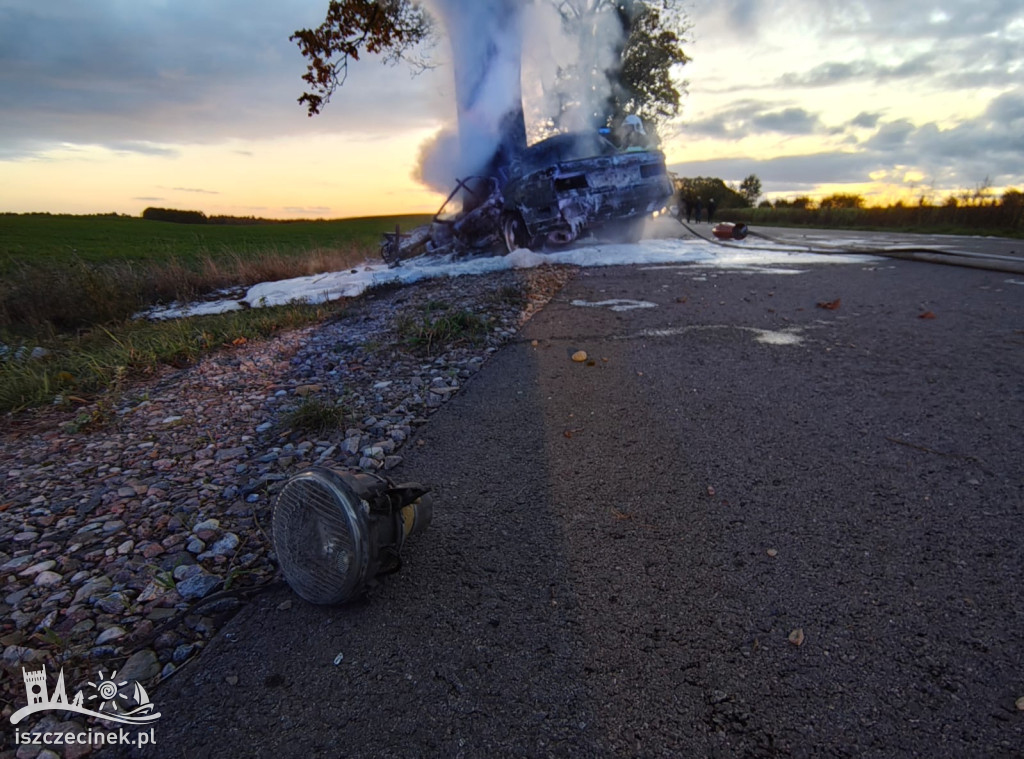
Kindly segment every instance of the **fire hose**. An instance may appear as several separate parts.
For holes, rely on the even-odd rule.
[[[724,240],[708,238],[693,229],[686,223],[680,220],[680,224],[693,235],[725,247],[736,249],[774,251],[806,252],[827,255],[847,255],[851,254],[868,255],[995,271],[1014,274],[1024,274],[1024,259],[1012,256],[961,251],[945,251],[932,248],[914,246],[906,247],[831,248],[822,246],[796,245],[782,241],[767,235],[749,230],[745,225],[740,239],[748,235],[766,240],[782,247],[768,248],[744,245],[740,246]]]

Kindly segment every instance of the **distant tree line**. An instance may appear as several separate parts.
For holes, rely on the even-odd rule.
[[[740,190],[726,183],[721,178],[703,177],[676,177],[674,181],[677,201],[693,204],[698,199],[705,207],[709,200],[713,200],[718,209],[748,208],[751,204],[750,199]]]
[[[75,216],[83,218],[134,218],[129,214],[123,214],[116,212],[97,213],[87,214],[75,214],[44,212],[32,211],[34,212],[13,212],[5,211],[0,213],[0,216],[9,217],[60,217]]]
[[[904,231],[932,231],[956,234],[983,232],[1017,237],[1024,236],[1024,192],[1010,188],[997,197],[987,181],[972,190],[960,190],[934,204],[925,194],[915,202],[898,201],[886,206],[868,206],[864,196],[853,193],[835,193],[816,200],[807,195],[758,201],[762,189],[761,180],[752,173],[737,186],[713,177],[673,177],[676,190],[675,202],[692,204],[698,200],[705,208],[711,199],[718,209],[717,218],[750,224],[859,229],[892,229]]]
[[[953,234],[983,231],[989,234],[1024,236],[1024,192],[1009,188],[1001,196],[975,191],[962,191],[948,196],[939,203],[934,203],[922,195],[915,204],[898,201],[886,206],[868,206],[862,195],[837,193],[816,200],[806,195],[760,202],[756,208],[743,209],[733,220],[753,224],[766,224],[844,228],[881,229],[948,232]]]
[[[225,215],[218,215],[208,216],[201,211],[148,207],[142,213],[142,218],[146,220],[186,224],[228,225],[235,226],[294,223],[303,220],[293,219],[268,219],[251,216],[242,217]]]

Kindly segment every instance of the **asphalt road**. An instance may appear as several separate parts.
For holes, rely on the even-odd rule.
[[[838,248],[850,252],[891,249],[926,249],[941,253],[959,254],[968,257],[985,256],[994,257],[1020,265],[1024,263],[1024,241],[1019,239],[981,235],[973,236],[834,229],[817,229],[802,227],[777,227],[757,226],[750,228],[751,235],[743,242],[743,246],[756,246],[763,240],[797,249],[829,250]],[[685,229],[697,236],[713,240],[712,229],[714,224],[689,222],[681,232],[680,223],[670,216],[664,216],[649,223],[645,233],[650,237],[678,237],[686,234]]]
[[[406,550],[403,571],[382,581],[368,602],[341,608],[313,607],[283,589],[260,597],[238,615],[198,660],[152,695],[163,714],[146,757],[459,757],[1022,756],[1024,715],[1014,704],[1024,693],[1024,285],[1007,274],[885,259],[871,264],[803,267],[800,273],[745,273],[682,266],[588,269],[580,275],[430,421],[407,448],[398,479],[420,479],[436,487],[435,524]],[[654,306],[617,311],[601,301],[638,300]],[[584,349],[594,363],[569,359]]]
[[[979,235],[973,236],[906,233],[886,231],[854,231],[834,229],[825,230],[802,228],[776,227],[754,227],[753,231],[781,242],[814,247],[820,245],[829,246],[841,244],[853,249],[914,247],[929,248],[939,251],[950,251],[1010,257],[1024,262],[1024,241],[1019,239]],[[709,236],[709,225],[691,225],[701,236]]]

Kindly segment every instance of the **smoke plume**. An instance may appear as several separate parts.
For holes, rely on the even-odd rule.
[[[526,112],[530,114],[531,136],[541,138],[555,129],[581,130],[593,127],[593,115],[610,92],[605,71],[613,65],[622,41],[622,29],[612,12],[574,11],[575,6],[592,7],[595,3],[569,0],[561,5],[571,22],[548,0],[427,0],[426,5],[442,26],[450,46],[455,86],[457,122],[444,128],[422,146],[416,178],[443,193],[453,188],[456,179],[472,174],[489,174],[527,145]]]

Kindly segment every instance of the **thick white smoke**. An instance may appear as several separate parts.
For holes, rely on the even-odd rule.
[[[457,124],[445,129],[422,148],[419,176],[427,184],[441,190],[451,188],[456,177],[487,172],[488,166],[509,136],[509,120],[521,118],[522,12],[526,4],[525,0],[428,0],[426,5],[441,24],[449,41],[455,84]]]
[[[602,3],[591,0],[565,0],[557,9],[554,0],[426,0],[426,6],[440,23],[449,42],[455,83],[457,123],[448,125],[422,146],[416,178],[442,193],[451,190],[457,178],[486,172],[495,155],[521,148],[526,138],[523,125],[524,109],[528,115],[531,135],[540,137],[555,124],[562,129],[585,129],[593,127],[591,116],[610,92],[605,71],[614,64],[623,32],[613,13],[591,10]],[[563,11],[575,21],[574,27],[566,27]]]
[[[531,134],[537,137],[547,136],[546,130],[580,131],[594,128],[593,115],[600,112],[611,93],[611,86],[605,73],[618,63],[619,49],[623,42],[623,29],[615,13],[608,7],[601,11],[601,2],[581,2],[556,4],[547,0],[527,4],[525,11],[525,26],[530,31],[524,36],[523,59],[524,102]],[[570,18],[567,25],[563,12]]]

